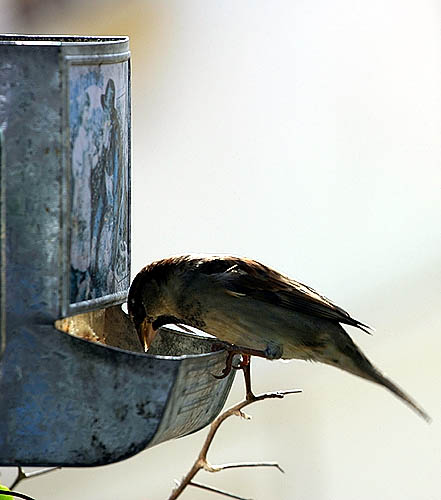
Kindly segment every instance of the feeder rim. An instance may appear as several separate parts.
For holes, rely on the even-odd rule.
[[[218,350],[205,353],[195,354],[186,354],[175,356],[160,355],[134,351],[111,345],[108,345],[90,340],[64,332],[64,334],[73,336],[77,340],[91,344],[99,348],[108,349],[132,355],[138,357],[148,357],[163,360],[167,360],[175,362],[178,361],[182,361],[186,359],[199,359],[227,352],[226,349]],[[166,330],[179,334],[184,335],[198,339],[209,339],[212,337],[194,333],[191,334],[186,332],[178,331],[165,327],[160,328]],[[222,344],[223,342],[213,336],[213,341],[218,344]],[[58,331],[59,331],[55,326],[53,327]]]
[[[25,45],[64,46],[80,46],[99,45],[103,43],[112,44],[124,43],[129,41],[129,37],[125,35],[117,36],[99,36],[77,35],[67,34],[63,35],[57,34],[31,34],[9,33],[0,33],[0,45]]]

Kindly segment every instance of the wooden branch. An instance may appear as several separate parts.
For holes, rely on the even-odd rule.
[[[194,463],[188,472],[169,496],[168,500],[175,500],[180,496],[187,486],[191,485],[199,487],[238,499],[245,500],[240,497],[194,482],[193,479],[198,472],[202,469],[211,472],[216,472],[232,468],[245,467],[255,467],[266,466],[275,467],[284,472],[280,465],[274,462],[253,462],[235,463],[213,466],[207,461],[207,453],[220,426],[226,419],[234,415],[249,419],[247,415],[242,412],[242,409],[253,403],[269,399],[282,399],[284,396],[301,392],[301,390],[292,390],[264,393],[256,396],[251,391],[251,387],[249,377],[249,366],[247,374],[247,369],[243,369],[246,382],[246,399],[221,413],[211,424],[209,431],[198,456]]]
[[[18,468],[18,473],[17,477],[13,483],[10,488],[12,490],[23,480],[42,475],[52,471],[61,469],[61,467],[49,467],[26,473],[20,465]]]
[[[230,463],[218,465],[212,465],[206,464],[204,470],[208,472],[218,472],[224,470],[236,468],[253,467],[273,467],[277,468],[280,472],[284,473],[284,471],[278,463],[273,461],[265,461],[263,462],[246,462]]]
[[[221,495],[238,500],[253,500],[247,498],[238,496],[230,493],[223,490],[202,484],[191,481],[188,485],[192,486],[209,491],[220,494]]]

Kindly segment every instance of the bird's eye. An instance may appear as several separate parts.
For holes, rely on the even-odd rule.
[[[128,308],[129,314],[133,322],[137,325],[141,324],[144,319],[145,319],[146,315],[144,307],[135,300],[131,299],[128,303]]]

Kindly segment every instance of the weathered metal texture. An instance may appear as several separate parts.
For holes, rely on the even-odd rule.
[[[125,301],[129,283],[130,261],[130,73],[128,39],[123,37],[106,38],[5,35],[0,37],[0,174],[1,186],[0,229],[0,339],[3,352],[0,364],[0,465],[98,465],[120,460],[157,443],[193,432],[210,422],[220,410],[228,394],[234,375],[218,382],[211,374],[221,372],[225,356],[224,352],[211,353],[211,340],[173,334],[163,346],[168,355],[146,355],[92,343],[61,332],[54,328],[54,322],[61,317],[119,304]]]
[[[130,121],[129,55],[127,38],[98,38],[17,37],[11,41],[10,37],[0,36],[0,126],[4,136],[4,162],[6,166],[7,226],[7,283],[17,283],[22,286],[8,287],[6,294],[9,315],[58,317],[124,301],[129,284],[130,274],[129,258]]]
[[[14,331],[12,341],[8,343],[2,364],[0,420],[2,424],[0,435],[0,464],[86,466],[100,465],[121,460],[159,443],[191,433],[207,425],[220,411],[228,394],[234,375],[218,382],[212,375],[221,372],[225,362],[225,352],[191,355],[175,357],[139,354],[91,343],[59,332],[49,325],[27,327],[23,325]],[[196,341],[198,351],[210,351],[212,341],[205,339],[193,339],[187,344],[189,336],[172,332],[179,353],[194,352]]]
[[[5,267],[6,257],[5,253],[6,235],[6,222],[5,218],[6,210],[6,193],[4,149],[4,139],[2,131],[0,127],[0,360],[1,360],[6,344],[6,316],[5,303],[6,299],[5,292],[6,279],[5,272],[6,272]]]

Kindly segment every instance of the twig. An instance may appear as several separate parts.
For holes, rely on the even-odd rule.
[[[61,469],[61,467],[49,467],[26,473],[20,465],[18,468],[18,473],[17,477],[9,489],[13,490],[22,480],[27,479],[45,474],[52,471]]]
[[[19,466],[18,468],[18,472],[17,477],[12,484],[10,488],[11,489],[13,490],[21,481],[27,477],[25,472],[23,471],[22,467]]]
[[[246,399],[228,409],[219,415],[212,423],[199,455],[193,465],[188,472],[172,492],[168,500],[173,500],[177,499],[189,484],[199,484],[192,481],[195,475],[202,469],[212,472],[233,468],[242,467],[269,466],[276,467],[283,472],[280,466],[272,462],[257,462],[238,464],[239,463],[214,466],[210,465],[207,460],[207,453],[220,426],[226,419],[233,415],[247,417],[241,410],[250,404],[268,399],[281,399],[287,395],[301,392],[301,390],[289,390],[285,391],[264,393],[256,396],[251,391],[249,364],[247,369],[243,369],[246,382]],[[241,498],[237,497],[232,496],[232,498]]]
[[[8,490],[0,490],[0,500],[1,500],[3,496],[7,496],[24,499],[25,500],[35,500],[35,499],[25,494],[14,491]]]
[[[284,471],[278,463],[272,461],[270,462],[267,461],[263,462],[248,462],[230,463],[219,465],[211,465],[207,464],[204,468],[207,472],[217,472],[229,469],[237,468],[252,467],[273,467],[277,468],[280,472],[284,473]]]
[[[238,500],[253,500],[251,499],[246,499],[248,498],[238,496],[225,491],[199,483],[191,481],[189,484],[191,486],[217,493],[224,496]]]

